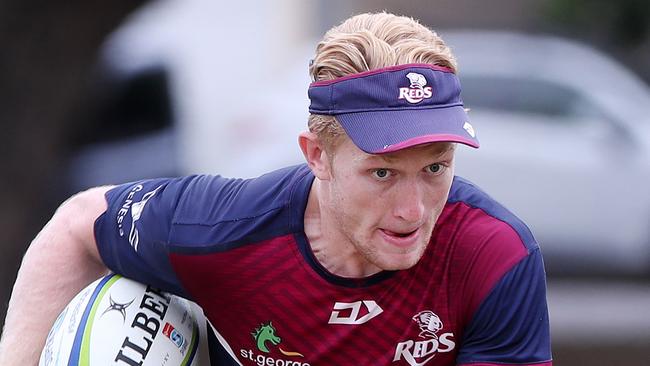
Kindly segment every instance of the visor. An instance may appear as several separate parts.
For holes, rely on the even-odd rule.
[[[330,80],[314,82],[310,85],[308,93],[311,103],[309,109],[310,113],[335,116],[356,146],[367,153],[378,154],[391,152],[421,144],[433,142],[457,142],[478,148],[479,144],[473,127],[470,123],[460,96],[460,84],[456,75],[450,69],[428,64],[408,64],[383,68]]]

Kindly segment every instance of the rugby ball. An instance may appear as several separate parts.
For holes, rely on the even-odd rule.
[[[209,355],[207,351],[206,321],[199,307],[189,301],[115,274],[111,274],[96,281],[81,291],[65,308],[57,318],[49,333],[38,366],[63,365],[67,366],[130,365],[200,366],[209,365]]]

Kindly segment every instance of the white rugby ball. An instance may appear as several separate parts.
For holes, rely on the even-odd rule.
[[[199,307],[185,299],[165,293],[151,287],[115,274],[111,274],[96,281],[84,289],[71,301],[57,318],[48,335],[45,346],[41,354],[39,366],[61,365],[88,366],[110,365],[167,366],[190,366],[209,365],[209,355],[207,351],[206,321]]]

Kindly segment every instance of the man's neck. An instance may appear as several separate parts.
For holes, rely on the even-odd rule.
[[[361,257],[349,240],[338,228],[339,224],[334,220],[334,215],[323,202],[328,197],[323,183],[317,177],[312,184],[304,217],[304,230],[313,254],[320,264],[331,273],[338,276],[352,278],[361,278],[369,276],[381,271],[381,269],[366,261],[365,258]]]

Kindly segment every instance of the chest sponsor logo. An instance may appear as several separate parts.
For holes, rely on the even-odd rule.
[[[151,191],[143,195],[142,199],[138,202],[134,202],[133,196],[144,188],[141,184],[136,185],[130,190],[117,215],[117,222],[119,235],[124,237],[125,233],[123,225],[124,218],[130,209],[132,218],[131,227],[128,236],[129,243],[137,252],[139,241],[139,233],[135,223],[140,219],[145,206],[149,200],[153,197],[162,186],[162,185]]]
[[[298,352],[285,350],[280,346],[282,339],[277,333],[276,329],[271,322],[262,324],[254,330],[251,334],[255,342],[257,350],[247,349],[240,349],[240,356],[245,360],[253,361],[257,366],[310,366],[310,364],[299,360],[305,356]],[[276,347],[283,358],[278,358],[272,357]]]
[[[363,324],[382,313],[383,309],[373,300],[364,300],[351,303],[341,302],[337,302],[335,303],[329,319],[328,324],[337,324],[356,325]],[[364,315],[360,316],[362,305],[368,311]],[[341,314],[347,314],[347,310],[351,310],[347,316]]]
[[[452,351],[455,347],[454,334],[450,332],[442,333],[444,325],[440,317],[430,310],[424,310],[414,315],[412,319],[417,325],[419,329],[418,339],[399,342],[396,347],[393,362],[406,361],[408,365],[415,366],[420,366],[424,365],[430,361],[439,353],[444,353]]]

